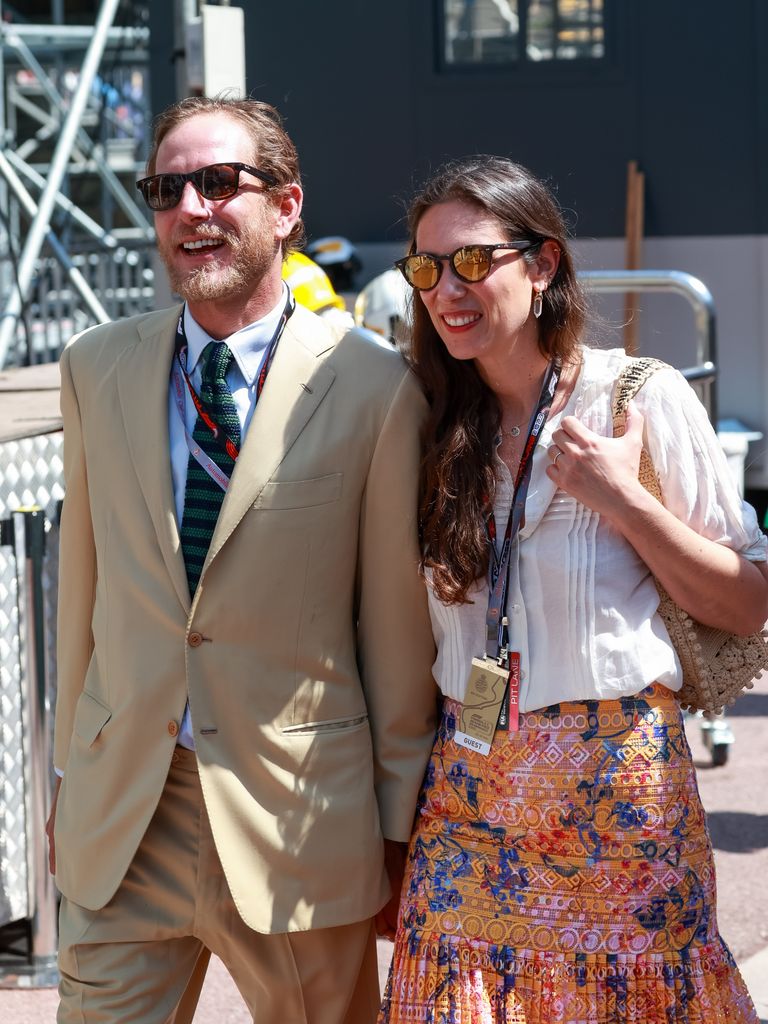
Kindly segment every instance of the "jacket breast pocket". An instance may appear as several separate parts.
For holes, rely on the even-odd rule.
[[[304,723],[287,726],[282,729],[283,735],[292,736],[322,735],[331,733],[336,734],[359,730],[367,727],[368,721],[368,714],[366,713],[336,719]]]
[[[336,473],[311,479],[292,481],[273,481],[266,484],[253,506],[256,510],[279,510],[305,508],[323,505],[339,500],[342,493],[343,473]]]
[[[89,747],[93,744],[112,715],[111,709],[88,692],[83,690],[78,700],[74,723],[74,733]]]

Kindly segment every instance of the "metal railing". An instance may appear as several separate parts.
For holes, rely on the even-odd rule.
[[[29,365],[57,360],[62,349],[72,335],[98,321],[84,306],[81,295],[72,285],[69,273],[59,260],[50,255],[38,259],[32,285],[6,359],[6,366]],[[97,297],[107,316],[99,318],[113,320],[151,310],[154,304],[153,246],[148,244],[140,247],[118,247],[107,253],[99,249],[72,254],[71,261]]]
[[[693,309],[696,334],[696,362],[693,366],[681,369],[682,373],[697,389],[713,424],[717,424],[717,396],[715,387],[717,374],[716,321],[714,303],[711,293],[701,280],[688,273],[672,270],[615,270],[581,271],[577,276],[589,291],[605,293],[663,292],[677,294],[686,299]]]

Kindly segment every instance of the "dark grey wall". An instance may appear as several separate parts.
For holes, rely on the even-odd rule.
[[[635,158],[646,173],[646,235],[768,234],[768,2],[760,0],[607,0],[608,58],[588,66],[540,65],[491,73],[441,73],[436,70],[436,35],[433,0],[333,0],[292,0],[291,4],[238,0],[245,11],[248,86],[254,95],[278,105],[301,152],[307,195],[306,218],[310,235],[340,233],[360,242],[403,238],[401,200],[427,171],[446,157],[481,151],[509,154],[551,180],[581,237],[621,236],[624,231],[626,163]],[[157,46],[153,80],[159,107],[172,92],[170,55]],[[168,27],[168,15],[153,5],[158,44]]]

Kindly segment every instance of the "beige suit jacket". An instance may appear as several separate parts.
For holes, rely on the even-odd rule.
[[[126,872],[161,795],[187,697],[190,701],[202,787],[219,855],[236,905],[247,925],[263,933],[345,924],[372,915],[388,896],[380,837],[407,840],[434,725],[433,647],[424,587],[417,573],[416,505],[422,394],[399,356],[354,330],[339,338],[318,318],[298,307],[284,333],[227,491],[194,602],[190,601],[174,508],[168,449],[168,386],[178,308],[91,329],[73,340],[61,358],[66,490],[61,529],[59,643],[55,762],[65,772],[56,815],[57,883],[66,897],[91,910],[108,903]]]

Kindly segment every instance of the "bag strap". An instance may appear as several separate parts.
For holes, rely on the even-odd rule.
[[[613,437],[623,436],[626,430],[626,411],[629,403],[653,374],[659,370],[668,368],[668,364],[658,359],[647,357],[633,358],[629,357],[615,383],[612,402]],[[643,447],[640,460],[639,477],[641,483],[658,501],[663,502],[660,484],[651,457],[647,450]]]
[[[647,357],[633,358],[629,357],[617,378],[614,388],[612,407],[614,437],[622,436],[625,432],[626,426],[626,410],[628,405],[649,378],[658,370],[668,368],[668,364],[658,359]]]

